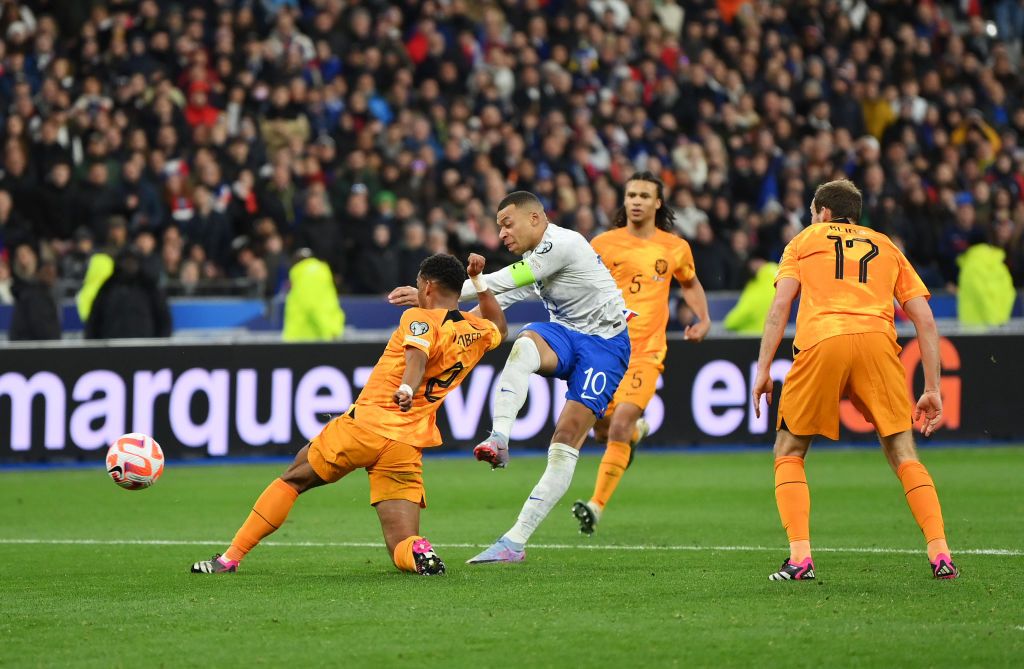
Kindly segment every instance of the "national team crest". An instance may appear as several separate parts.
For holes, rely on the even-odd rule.
[[[668,270],[668,264],[666,260],[659,258],[655,264],[655,270],[658,275],[664,275]]]
[[[410,324],[410,329],[411,333],[415,336],[421,336],[429,331],[429,325],[425,322],[419,321],[415,321]]]

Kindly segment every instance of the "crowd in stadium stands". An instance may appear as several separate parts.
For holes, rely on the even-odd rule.
[[[1024,284],[1024,83],[1020,66],[1024,5],[1018,0],[824,0],[801,2],[722,0],[347,0],[91,0],[0,0],[0,159],[0,302],[11,302],[19,286],[81,285],[93,253],[133,256],[143,276],[174,294],[201,295],[256,283],[267,296],[283,288],[294,251],[307,247],[332,267],[342,293],[379,293],[414,280],[418,262],[432,252],[483,253],[492,269],[516,260],[500,245],[493,222],[496,202],[510,190],[528,189],[540,195],[554,221],[591,237],[608,226],[628,174],[648,168],[667,182],[679,232],[692,242],[699,276],[707,290],[741,289],[750,275],[750,259],[777,260],[785,243],[809,221],[808,205],[817,184],[841,175],[852,178],[864,191],[863,222],[896,238],[931,287],[956,287],[959,255],[978,241],[1001,247],[1017,286]]]

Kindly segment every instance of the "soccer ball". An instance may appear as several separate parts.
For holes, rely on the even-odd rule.
[[[152,437],[139,433],[129,433],[118,438],[110,445],[106,457],[106,467],[111,478],[118,486],[130,490],[142,489],[151,486],[162,474],[164,467],[164,455],[159,445]]]

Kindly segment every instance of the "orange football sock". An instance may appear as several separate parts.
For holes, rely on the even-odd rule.
[[[924,534],[928,549],[929,559],[934,560],[939,553],[950,554],[945,539],[944,525],[939,501],[933,481],[924,465],[918,461],[905,461],[898,467],[896,473],[903,486],[907,502],[916,521]]]
[[[780,518],[789,538],[791,552],[790,559],[794,562],[799,562],[810,556],[809,522],[810,506],[810,497],[806,477],[803,458],[794,456],[784,456],[775,459],[775,495]]]
[[[603,509],[614,493],[629,462],[630,448],[626,442],[609,441],[599,467],[598,474],[593,495],[590,501]]]
[[[257,500],[250,514],[236,534],[224,556],[228,560],[240,560],[264,538],[278,529],[287,517],[299,493],[279,477],[267,487]]]
[[[414,542],[424,537],[414,535],[405,539],[396,545],[393,554],[393,560],[396,567],[403,571],[416,573],[417,571],[413,554],[412,549]]]

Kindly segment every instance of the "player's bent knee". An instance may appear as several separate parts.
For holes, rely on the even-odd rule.
[[[303,467],[299,467],[291,468],[281,476],[281,479],[300,494],[308,490],[325,484],[326,482],[318,476],[308,463]]]
[[[917,453],[912,430],[907,430],[880,438],[883,450],[890,464],[894,470],[905,462],[916,461],[919,459]]]
[[[312,488],[327,484],[314,470],[308,459],[309,444],[298,452],[294,461],[280,478],[300,494]]]
[[[616,413],[613,417],[608,431],[610,439],[614,441],[622,441],[627,442],[631,441],[636,423],[642,414],[640,411],[630,411],[622,409],[617,409]]]
[[[537,345],[528,331],[514,341],[508,360],[509,363],[521,364],[526,367],[531,368],[537,368],[540,364],[540,353]]]
[[[811,435],[796,435],[785,429],[779,429],[774,448],[774,455],[776,458],[781,457],[804,457],[807,451],[811,441]]]

